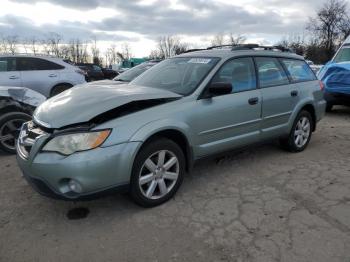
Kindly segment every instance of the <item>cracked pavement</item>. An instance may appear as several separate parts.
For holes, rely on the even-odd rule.
[[[116,195],[88,202],[62,202],[41,197],[30,188],[21,176],[14,157],[0,154],[0,261],[146,261],[255,261],[346,262],[350,260],[350,108],[336,107],[335,111],[327,115],[319,125],[307,150],[303,153],[293,154],[281,150],[275,142],[199,162],[186,178],[176,197],[160,207],[146,210],[133,204],[127,195]],[[69,220],[65,214],[74,207],[86,207],[91,211],[87,218],[79,220]]]

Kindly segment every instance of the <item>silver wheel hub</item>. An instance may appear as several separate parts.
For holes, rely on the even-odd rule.
[[[294,135],[294,139],[295,145],[299,148],[304,147],[307,142],[310,136],[311,132],[311,125],[309,119],[306,117],[301,117],[298,122],[295,128]]]
[[[178,159],[175,154],[170,151],[166,150],[162,150],[153,154],[147,158],[142,167],[139,174],[139,184],[140,190],[145,197],[151,199],[158,199],[163,197],[169,193],[172,190],[176,183],[179,175],[179,163]]]

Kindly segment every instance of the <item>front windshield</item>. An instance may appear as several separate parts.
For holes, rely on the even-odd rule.
[[[338,63],[341,62],[350,62],[350,45],[349,47],[343,48],[340,50],[334,59],[334,62]]]
[[[116,81],[129,82],[131,81],[153,66],[155,64],[146,63],[148,64],[141,64],[130,69],[122,73],[113,79]]]
[[[198,86],[208,73],[209,73],[219,60],[219,58],[201,57],[202,58],[190,57],[176,57],[164,61],[155,66],[133,81],[132,84],[168,90],[181,95],[187,95],[193,92]]]

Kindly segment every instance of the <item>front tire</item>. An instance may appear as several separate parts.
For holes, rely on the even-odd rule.
[[[0,149],[4,151],[13,154],[17,153],[16,152],[16,141],[18,137],[22,124],[26,122],[31,120],[31,116],[27,114],[20,112],[12,112],[10,113],[4,114],[4,115],[0,117]]]
[[[174,196],[181,184],[185,173],[185,159],[184,154],[180,147],[174,142],[165,138],[157,138],[159,139],[154,139],[143,146],[137,155],[134,162],[131,179],[130,195],[137,204],[144,207],[153,207],[161,204],[167,201]]]
[[[287,138],[279,140],[282,146],[282,147],[288,151],[293,152],[301,152],[305,150],[305,149],[308,145],[311,139],[313,129],[315,124],[311,115],[308,111],[304,110],[298,114],[298,115],[295,120],[289,135]]]

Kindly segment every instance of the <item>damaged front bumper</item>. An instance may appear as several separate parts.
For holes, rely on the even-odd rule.
[[[29,133],[25,134],[22,133],[17,145],[17,160],[24,176],[34,189],[43,195],[50,197],[68,200],[72,200],[89,199],[105,193],[118,191],[128,189],[133,162],[135,156],[140,144],[139,142],[131,142],[105,147],[101,147],[91,150],[75,153],[66,157],[57,153],[40,151],[42,147],[49,138],[48,134],[43,133],[32,139]],[[25,125],[21,132],[26,132]],[[73,180],[74,184],[75,188],[71,186]],[[73,190],[78,187],[79,190]]]

